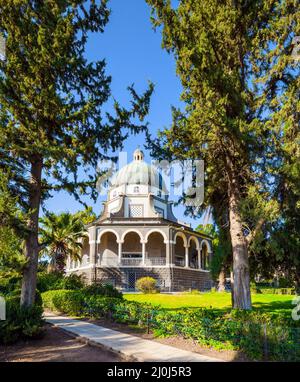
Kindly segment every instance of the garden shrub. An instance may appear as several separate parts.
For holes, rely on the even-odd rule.
[[[281,279],[280,277],[278,281],[279,287],[280,288],[291,288],[293,287],[293,283],[289,278],[281,277]]]
[[[37,288],[41,293],[49,290],[62,289],[59,285],[63,277],[63,274],[59,272],[38,272],[37,277]]]
[[[78,290],[55,290],[53,291],[47,291],[42,294],[43,303],[44,307],[53,310],[72,315],[79,316],[83,314],[84,306],[84,301],[82,292]]]
[[[17,289],[12,291],[7,294],[6,295],[7,298],[15,298],[16,302],[17,300],[20,305],[21,291],[21,289]],[[42,296],[41,298],[41,293],[37,290],[36,289],[35,298],[35,303],[36,305],[41,307],[43,305]]]
[[[136,283],[136,288],[140,291],[145,294],[157,293],[157,289],[156,284],[157,283],[155,279],[151,277],[141,277],[143,278],[139,278]]]
[[[4,295],[13,291],[16,289],[19,289],[21,286],[21,276],[13,276],[9,277],[5,275],[5,276],[0,275],[0,293],[2,293]]]
[[[255,282],[250,282],[250,292],[253,294],[259,294],[260,292],[260,290],[257,286]]]
[[[266,283],[258,283],[252,282],[251,281],[250,286],[251,293],[258,294],[274,294],[291,295],[296,294],[296,291],[294,287],[275,287],[271,286]]]
[[[58,285],[59,285],[60,289],[73,290],[79,290],[83,288],[84,287],[84,283],[81,275],[72,274],[68,276],[64,276],[61,280]]]
[[[84,284],[81,275],[72,274],[68,276],[64,276],[61,272],[48,272],[50,273],[43,272],[39,272],[37,278],[37,288],[40,292],[44,292],[50,290],[59,290],[63,289],[68,290],[78,290],[84,287]]]
[[[43,320],[42,318],[43,310],[41,306],[36,304],[33,306],[28,308],[20,307],[20,298],[17,294],[14,296],[6,297],[6,320],[0,321],[0,343],[11,343],[16,341],[19,339],[34,338],[38,338],[42,336],[44,332],[43,327]]]
[[[129,301],[123,299],[92,294],[76,291],[68,291],[52,291],[43,293],[42,298],[46,307],[70,314],[81,314],[88,317],[109,319],[118,322],[143,326],[150,324],[155,336],[168,336],[177,335],[197,341],[201,345],[213,347],[217,349],[227,349],[240,350],[246,353],[250,358],[259,360],[264,357],[265,342],[268,346],[268,359],[273,360],[300,360],[300,354],[299,338],[300,332],[299,323],[288,321],[284,315],[278,314],[264,313],[253,311],[233,310],[229,312],[221,312],[215,309],[195,308],[185,308],[175,311],[170,311],[148,304]]]
[[[94,283],[83,288],[82,290],[84,294],[93,296],[96,295],[109,297],[118,298],[122,299],[123,297],[122,293],[116,289],[116,288],[109,284]]]
[[[296,294],[296,292],[295,288],[258,288],[259,292],[259,293],[264,294],[271,294],[288,295],[292,295]]]

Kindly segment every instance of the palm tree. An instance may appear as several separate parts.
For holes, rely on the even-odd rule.
[[[49,213],[40,219],[41,224],[40,233],[41,244],[43,248],[41,254],[49,256],[51,268],[57,271],[63,271],[68,255],[73,260],[81,260],[82,239],[88,236],[86,232],[81,214],[72,214],[68,212],[64,212],[58,215],[53,213]]]

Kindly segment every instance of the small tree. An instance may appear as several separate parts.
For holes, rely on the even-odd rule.
[[[143,293],[148,294],[155,293],[157,292],[156,281],[154,278],[150,277],[143,277],[139,279],[138,278],[136,285],[137,289]]]
[[[81,240],[88,236],[79,213],[75,214],[74,215],[68,212],[64,212],[58,215],[53,213],[49,213],[44,217],[40,219],[41,224],[40,231],[40,240],[43,247],[41,254],[47,255],[50,259],[51,264],[56,271],[62,272],[65,266],[66,260],[69,255],[72,260],[81,260],[82,244]]]

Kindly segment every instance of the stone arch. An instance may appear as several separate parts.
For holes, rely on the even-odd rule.
[[[124,243],[125,236],[129,233],[132,232],[134,232],[138,234],[140,238],[140,241],[143,242],[144,240],[143,241],[143,236],[141,232],[139,230],[135,229],[131,229],[133,228],[129,229],[124,232],[123,233],[121,237],[121,238],[120,242]]]
[[[134,265],[134,263],[138,263],[138,264],[142,261],[143,257],[143,250],[144,246],[141,234],[138,230],[134,230],[130,229],[125,232],[122,237],[123,238],[122,245],[122,258],[124,258],[123,262],[125,261],[127,266],[128,265]]]
[[[155,229],[149,231],[146,237],[145,249],[146,263],[148,265],[166,265],[166,247],[168,244],[165,233],[159,230]]]
[[[200,258],[199,260],[200,252],[200,247],[199,242],[197,238],[193,236],[190,236],[188,240],[188,266],[191,268],[196,268],[194,269],[200,268],[199,263],[200,265]]]
[[[201,248],[202,250],[203,244],[206,244],[208,251],[208,253],[212,253],[212,248],[210,242],[205,239],[204,238],[201,242],[200,250]]]
[[[165,244],[168,243],[168,239],[166,233],[158,229],[154,228],[155,229],[152,229],[148,232],[146,233],[145,238],[145,242],[147,242],[149,237],[152,233],[156,232],[162,235],[164,239],[164,242]]]
[[[116,266],[118,262],[118,244],[119,236],[114,230],[110,229],[104,229],[100,234],[98,238],[97,245],[97,264],[104,266]]]
[[[187,266],[187,257],[186,259],[188,249],[187,244],[187,239],[185,235],[181,232],[177,232],[174,238],[174,264],[177,266]]]
[[[197,237],[193,236],[190,236],[188,240],[188,247],[190,247],[191,243],[191,241],[194,241],[196,245],[197,250],[201,249],[200,248],[199,239],[198,241]]]
[[[179,231],[177,232],[176,233],[174,237],[174,241],[176,244],[176,239],[177,237],[181,237],[183,239],[184,245],[186,248],[188,245],[187,239],[184,233]]]
[[[115,235],[117,240],[115,241],[119,242],[120,240],[118,233],[115,230],[111,229],[106,229],[104,230],[99,232],[99,234],[97,242],[99,243],[101,242],[101,238],[104,234],[109,232],[114,234]]]
[[[89,237],[86,236],[82,238],[82,243],[81,241],[82,246],[81,253],[81,265],[84,265],[82,266],[89,264],[90,260],[90,248]]]
[[[211,248],[207,240],[203,240],[201,243],[201,269],[206,270],[208,269],[209,262],[210,260],[210,256],[208,255],[212,252],[210,252],[210,248]]]

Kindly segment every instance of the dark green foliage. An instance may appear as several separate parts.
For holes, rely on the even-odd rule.
[[[0,343],[11,343],[16,341],[20,339],[33,338],[39,338],[43,333],[43,321],[42,317],[43,311],[41,304],[41,298],[39,295],[40,303],[28,308],[20,307],[20,294],[6,298],[6,320],[0,322]]]
[[[162,32],[162,47],[173,55],[176,61],[176,71],[182,85],[181,100],[185,102],[185,108],[173,109],[173,122],[169,129],[164,129],[156,140],[149,136],[148,141],[154,155],[160,159],[203,159],[205,163],[205,199],[200,209],[189,208],[185,210],[195,216],[211,207],[216,224],[224,230],[224,235],[231,244],[233,255],[234,293],[235,307],[250,308],[248,272],[244,271],[243,284],[239,283],[239,260],[243,260],[243,267],[248,270],[248,256],[254,274],[272,274],[279,269],[290,276],[300,289],[300,202],[300,155],[299,146],[300,132],[299,127],[300,71],[299,60],[291,54],[297,46],[293,38],[300,35],[299,1],[264,0],[260,1],[181,0],[174,2],[170,0],[146,0],[152,10],[152,24]],[[248,304],[240,303],[242,295],[241,290],[247,296]],[[234,219],[240,222],[239,228],[235,226]]]
[[[86,286],[83,290],[83,292],[87,295],[95,296],[99,295],[102,296],[118,298],[122,299],[123,297],[122,293],[115,288],[111,285],[109,284],[93,283],[93,284]]]
[[[38,273],[37,280],[37,288],[40,292],[44,292],[50,290],[66,289],[67,290],[74,290],[83,288],[84,284],[81,276],[74,274],[65,277],[62,273],[58,272],[49,272],[51,273],[42,272],[40,273]]]
[[[81,276],[80,275],[72,274],[71,275],[63,277],[60,282],[59,285],[60,289],[73,290],[79,290],[79,289],[83,288],[84,284]]]
[[[225,273],[229,268],[229,264],[231,264],[231,258],[232,252],[230,242],[230,238],[228,234],[228,226],[226,230],[221,223],[221,216],[217,217],[215,209],[212,209],[212,213],[214,220],[218,222],[219,226],[212,224],[205,224],[207,225],[200,224],[197,226],[196,231],[204,233],[212,238],[212,242],[213,246],[214,254],[210,263],[209,268],[213,279],[217,280],[221,271],[223,266]]]
[[[106,64],[104,59],[92,62],[87,61],[86,46],[90,33],[102,34],[107,23],[110,12],[107,5],[107,0],[95,1],[44,1],[28,0],[12,1],[0,0],[0,32],[6,39],[6,59],[0,61],[0,168],[9,178],[9,191],[11,196],[18,196],[18,205],[26,216],[26,230],[24,252],[26,263],[23,272],[21,304],[28,307],[34,303],[37,264],[39,253],[42,247],[32,243],[38,243],[39,227],[39,215],[41,204],[55,191],[64,190],[79,199],[84,195],[89,195],[95,199],[98,195],[96,183],[101,171],[97,169],[99,161],[108,159],[110,154],[122,148],[124,142],[130,133],[137,133],[147,129],[145,118],[149,111],[150,99],[153,89],[152,83],[143,94],[138,95],[132,85],[128,88],[130,95],[130,106],[127,110],[114,99],[112,115],[104,110],[111,95],[110,87],[111,78],[105,71]],[[9,228],[19,226],[21,218],[8,221]]]
[[[272,294],[291,295],[296,294],[296,289],[293,287],[281,287],[281,285],[289,285],[288,280],[284,279],[283,278],[284,282],[281,284],[279,281],[279,287],[275,287],[267,284],[268,283],[259,283],[251,282],[250,287],[251,285],[251,291],[252,293],[263,294]]]
[[[257,287],[255,289],[257,290],[253,291],[253,293],[264,294],[271,294],[288,295],[292,295],[296,294],[296,292],[295,288],[263,288]]]
[[[11,299],[15,301],[15,302],[20,304],[21,289],[19,288],[17,289],[16,289],[7,293],[5,297]],[[37,289],[35,297],[35,305],[40,307],[43,305],[42,296],[41,298],[41,294]]]
[[[40,292],[44,292],[49,290],[62,289],[57,286],[60,283],[63,276],[61,273],[57,272],[49,272],[51,273],[43,272],[39,272],[37,275],[37,288]]]
[[[20,288],[21,284],[21,276],[13,276],[11,277],[0,277],[0,293],[2,294],[6,294],[11,292],[15,290],[16,289]]]
[[[97,295],[87,295],[79,291],[61,291],[44,292],[42,296],[45,307],[73,315],[107,319],[122,323],[138,325],[145,327],[149,324],[157,336],[166,336],[177,335],[196,340],[199,344],[220,349],[231,349],[243,351],[251,358],[259,360],[265,357],[264,351],[266,342],[268,346],[268,360],[300,360],[300,348],[299,344],[300,328],[296,321],[289,320],[281,315],[233,310],[229,313],[210,309],[184,309],[173,312],[160,308],[155,308],[149,304],[145,304],[114,298],[105,297]]]

